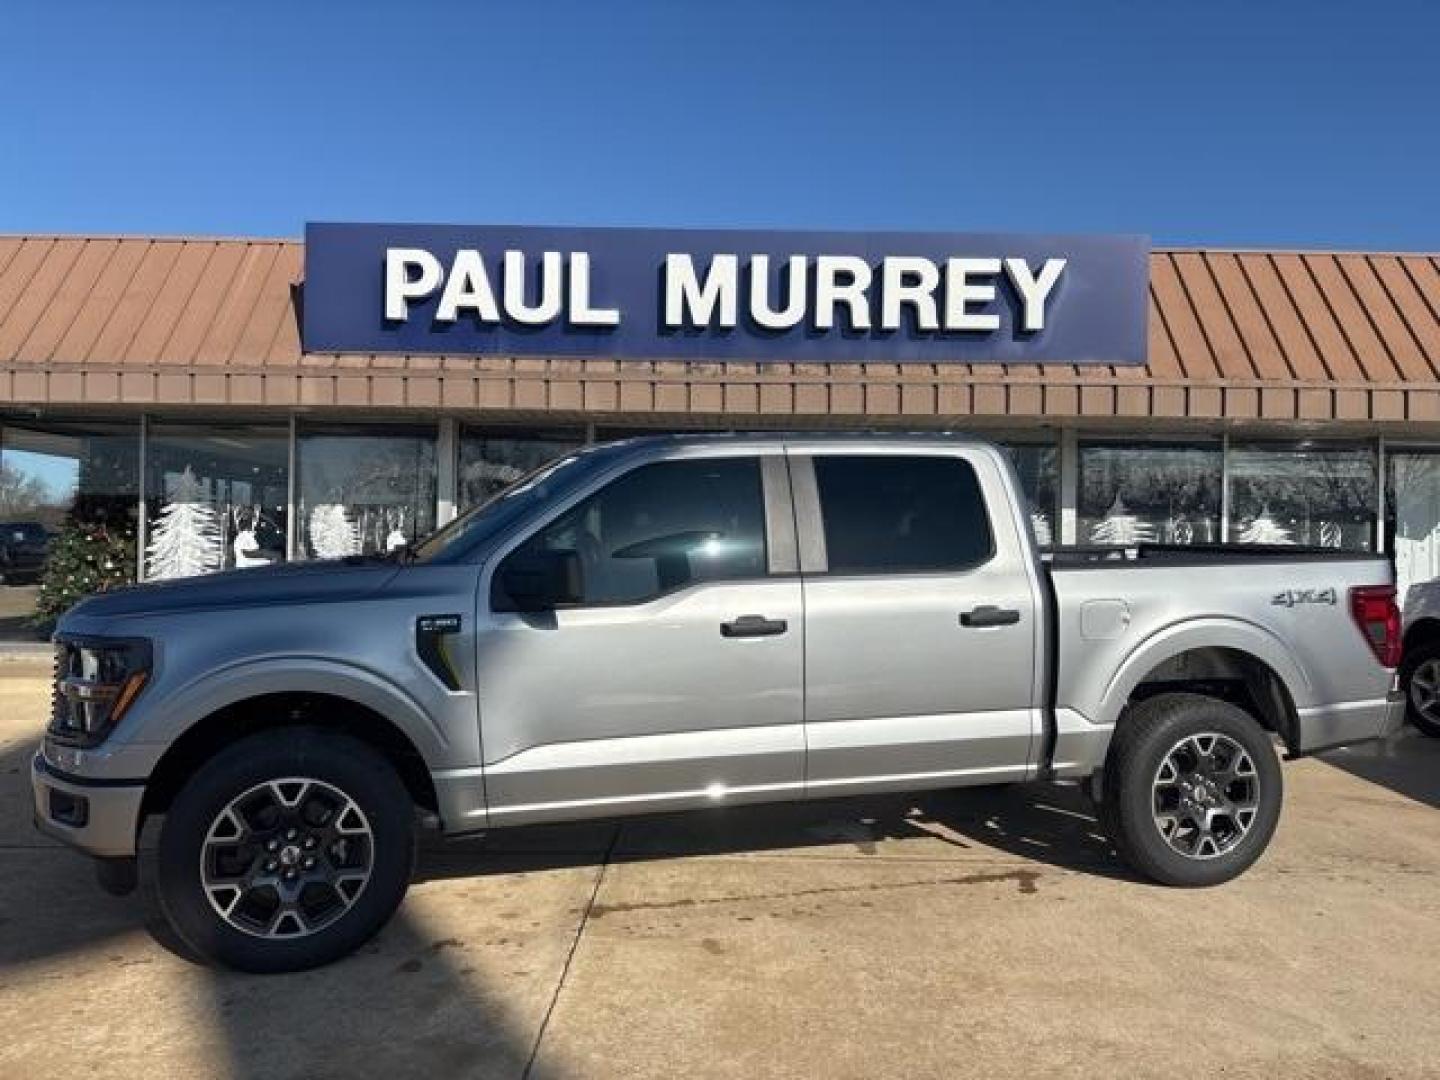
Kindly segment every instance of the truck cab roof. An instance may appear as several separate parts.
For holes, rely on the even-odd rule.
[[[922,450],[943,448],[994,446],[990,441],[968,433],[948,431],[834,431],[827,432],[778,430],[760,431],[674,433],[636,436],[616,440],[608,445],[636,450],[691,449],[717,448],[730,449],[741,447],[757,450],[782,446],[804,445],[830,449],[865,448],[880,445],[893,448]]]

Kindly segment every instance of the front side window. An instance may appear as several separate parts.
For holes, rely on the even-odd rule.
[[[972,568],[988,560],[993,551],[993,539],[978,479],[969,462],[949,456],[847,455],[818,455],[814,459],[830,573],[853,574],[959,570]]]
[[[505,561],[522,561],[543,552],[575,552],[582,572],[580,606],[638,603],[696,582],[760,577],[766,573],[765,517],[759,459],[742,457],[662,462],[637,468],[604,487],[521,544]]]

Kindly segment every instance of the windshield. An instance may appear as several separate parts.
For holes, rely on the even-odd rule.
[[[571,489],[591,474],[593,468],[609,458],[608,447],[587,447],[541,467],[510,484],[485,502],[469,510],[419,543],[413,550],[409,561],[424,563],[447,563],[461,561],[478,546],[507,529],[530,513],[533,509]]]

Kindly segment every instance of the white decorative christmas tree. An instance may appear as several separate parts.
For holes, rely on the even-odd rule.
[[[316,505],[310,516],[310,546],[315,557],[322,559],[333,559],[361,553],[361,544],[359,531],[349,518],[343,505],[332,503]]]
[[[1268,505],[1263,507],[1261,513],[1242,528],[1239,537],[1241,543],[1250,544],[1293,545],[1294,541],[1289,530],[1272,518]]]
[[[1125,546],[1153,542],[1155,535],[1154,526],[1130,513],[1118,493],[1105,517],[1091,528],[1091,539],[1092,543]]]
[[[188,466],[172,484],[169,494],[170,500],[162,509],[146,549],[147,577],[151,580],[181,578],[212,572],[221,567],[223,552],[216,510],[205,501],[202,486]]]
[[[1053,536],[1051,527],[1048,517],[1042,513],[1037,511],[1031,513],[1031,522],[1036,544],[1041,547],[1050,546],[1053,542]]]

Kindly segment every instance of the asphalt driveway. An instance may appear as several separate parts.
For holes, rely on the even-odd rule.
[[[1243,879],[1213,891],[1179,892],[1132,881],[1111,853],[1074,788],[1034,786],[525,831],[492,840],[427,848],[418,882],[394,924],[361,955],[318,972],[262,979],[206,970],[175,954],[143,897],[116,900],[97,891],[85,861],[39,837],[31,828],[26,763],[44,721],[46,669],[34,663],[0,663],[0,1077],[172,1077],[547,1076],[1054,1076],[1399,1077],[1440,1076],[1440,744],[1407,735],[1387,745],[1287,765],[1287,810],[1271,853]]]

